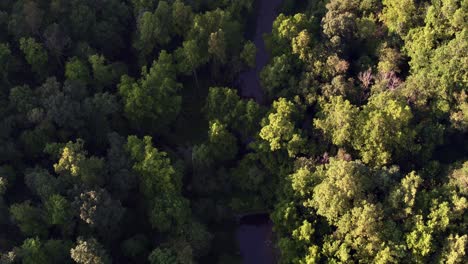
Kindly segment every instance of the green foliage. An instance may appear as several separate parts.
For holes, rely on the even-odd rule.
[[[90,75],[88,67],[84,62],[79,59],[75,57],[73,58],[72,58],[66,63],[65,68],[65,77],[69,80],[77,80],[81,81],[85,83],[88,83],[90,79]]]
[[[25,182],[32,192],[36,194],[40,197],[45,200],[54,194],[58,192],[59,183],[58,180],[47,171],[42,169],[37,168],[26,172],[25,178]]]
[[[273,57],[272,62],[263,69],[260,75],[262,85],[266,90],[267,94],[272,97],[281,91],[287,90],[287,89],[296,85],[296,81],[292,73],[294,72],[294,65],[292,65],[291,59],[285,55],[281,55],[283,56]]]
[[[273,238],[270,242],[269,222],[253,227],[266,231],[265,246],[270,246],[278,263],[465,263],[468,238],[468,170],[466,133],[468,125],[467,22],[468,7],[465,0],[330,0],[310,1],[193,0],[85,0],[2,0],[0,8],[0,58],[0,263],[232,263],[249,262],[248,257],[241,261],[234,230],[250,219],[241,216],[259,213],[271,214]]]
[[[174,30],[175,33],[180,36],[185,36],[188,32],[189,31],[192,24],[194,14],[193,13],[191,6],[184,4],[184,2],[180,0],[176,0],[173,4],[172,9],[172,18]]]
[[[273,103],[273,109],[274,109],[262,123],[264,124],[259,134],[261,138],[269,143],[271,151],[276,151],[282,149],[287,150],[289,156],[294,156],[301,152],[305,144],[305,140],[301,134],[301,131],[295,127],[295,121],[299,114],[297,107],[291,102],[283,98],[281,98]]]
[[[176,172],[172,166],[170,161],[165,152],[160,152],[159,150],[152,146],[152,138],[148,136],[144,137],[143,141],[135,136],[129,136],[127,143],[126,148],[129,153],[131,158],[136,161],[133,168],[140,176],[140,190],[147,198],[155,197],[159,194],[166,192],[171,193],[180,191],[180,186],[176,177]]]
[[[150,126],[159,129],[164,128],[175,120],[180,110],[182,100],[179,92],[182,86],[176,79],[176,72],[172,56],[163,50],[159,56],[158,60],[154,61],[152,67],[148,70],[144,66],[142,70],[142,79],[135,81],[126,75],[122,77],[119,87],[119,92],[124,100],[124,108],[128,118],[137,124],[153,124]]]
[[[188,40],[183,42],[183,46],[178,48],[175,53],[177,60],[178,71],[182,72],[186,74],[193,73],[196,77],[196,69],[208,62],[208,56],[201,53],[199,53],[200,48],[195,40]]]
[[[43,250],[43,246],[41,242],[38,238],[33,239],[33,238],[24,241],[23,245],[21,246],[21,250],[22,262],[25,264],[44,264],[48,263],[48,258],[45,251]]]
[[[311,28],[312,22],[310,17],[303,13],[298,13],[292,16],[288,16],[280,13],[273,23],[272,38],[272,43],[270,43],[271,47],[269,47],[274,55],[278,55],[283,49],[291,49],[291,44],[295,41],[293,41],[301,32],[306,31]]]
[[[43,242],[38,238],[29,238],[24,241],[23,244],[19,250],[19,255],[22,259],[22,263],[40,264],[43,263],[71,263],[69,252],[72,244],[68,241],[58,240],[48,240]]]
[[[388,164],[393,158],[398,158],[404,150],[416,151],[420,148],[412,142],[416,135],[415,129],[410,127],[413,116],[409,107],[399,99],[395,99],[388,93],[380,93],[370,98],[369,103],[365,105],[361,111],[341,97],[331,97],[329,102],[322,101],[322,109],[314,123],[316,127],[323,131],[324,135],[328,138],[336,145],[341,146],[345,146],[351,143],[354,148],[360,151],[362,157],[364,162],[379,165]]]
[[[223,87],[210,87],[206,99],[204,110],[207,120],[218,120],[245,136],[250,135],[257,132],[259,128],[259,124],[264,112],[262,108],[257,103],[252,100],[241,100],[236,91],[236,90]]]
[[[317,209],[317,213],[327,218],[330,223],[337,223],[341,217],[354,207],[354,204],[357,204],[365,198],[366,185],[368,185],[368,174],[367,169],[362,163],[353,161],[351,162],[335,159],[331,159],[329,164],[325,166],[322,170],[318,170],[316,177],[324,179],[320,183],[315,186],[313,190],[313,194],[311,204]]]
[[[326,15],[322,18],[323,30],[324,34],[330,39],[331,43],[337,46],[343,45],[347,42],[352,40],[355,36],[354,35],[357,30],[356,19],[356,13],[358,6],[359,2],[355,0],[346,0],[342,1],[338,0],[332,0],[326,5],[327,11]]]
[[[224,63],[226,59],[226,40],[224,30],[220,29],[216,32],[214,32],[210,34],[208,41],[208,53],[216,60],[222,63]]]
[[[0,80],[3,82],[7,81],[8,73],[10,70],[9,66],[11,59],[11,51],[8,44],[2,43],[0,43],[0,72],[2,72],[1,78]]]
[[[256,57],[257,49],[254,43],[250,41],[247,41],[244,45],[243,49],[240,55],[244,63],[248,65],[249,67],[254,68],[256,64]]]
[[[45,221],[45,217],[44,213],[41,209],[31,205],[30,201],[28,201],[18,204],[13,204],[10,208],[10,212],[12,217],[19,227],[22,233],[26,235],[33,236],[45,236],[47,233],[47,226]]]
[[[156,248],[150,254],[148,259],[150,264],[170,264],[177,263],[177,258],[174,252],[173,253],[170,249],[166,249]]]
[[[153,228],[163,232],[171,231],[176,232],[180,226],[186,222],[189,216],[189,204],[187,200],[181,196],[181,179],[173,167],[166,153],[160,151],[152,146],[151,137],[147,136],[141,140],[134,136],[129,136],[126,148],[129,153],[131,158],[135,161],[133,168],[139,175],[140,187],[140,191],[149,202],[148,214],[150,222]]]
[[[463,262],[466,255],[466,248],[468,244],[468,235],[453,235],[451,234],[448,238],[444,247],[444,251],[442,255],[443,256],[441,260],[445,263],[461,263]]]
[[[64,225],[71,222],[71,217],[70,204],[63,196],[57,195],[52,195],[47,200],[44,205],[48,220],[49,224],[54,225]]]
[[[384,6],[382,14],[382,19],[389,30],[395,32],[401,36],[405,36],[408,32],[410,28],[414,27],[417,17],[417,6],[414,0],[385,0],[382,2]]]
[[[31,65],[33,72],[37,73],[41,77],[45,74],[47,70],[48,56],[43,46],[39,43],[33,38],[20,38],[20,48],[24,54],[26,61]]]
[[[152,52],[156,45],[163,46],[169,43],[171,39],[173,32],[173,28],[172,13],[171,6],[165,1],[159,1],[157,8],[154,12],[146,11],[139,16],[137,26],[138,31],[137,38],[134,45],[140,52],[140,56],[144,58]]]
[[[354,138],[353,147],[359,151],[364,162],[376,165],[384,165],[403,157],[403,153],[416,153],[421,147],[415,144],[416,131],[411,125],[413,115],[408,105],[400,99],[392,97],[390,93],[381,93],[370,98],[369,103],[363,107],[356,121],[356,128]]]
[[[359,110],[353,105],[349,101],[345,100],[340,96],[334,96],[329,98],[329,102],[322,99],[320,102],[321,106],[321,110],[318,115],[318,118],[314,119],[314,126],[322,131],[325,136],[338,146],[344,146],[351,142],[354,128],[354,121],[356,120]]]
[[[114,84],[118,83],[119,77],[125,72],[115,65],[111,64],[107,64],[106,60],[103,55],[98,55],[97,54],[89,56],[88,60],[91,65],[92,73],[94,81],[98,87],[107,87]]]
[[[104,165],[103,160],[94,156],[87,158],[87,153],[84,149],[84,140],[78,139],[75,143],[69,142],[63,147],[59,153],[59,159],[54,166],[55,172],[66,177],[69,176],[78,178],[85,184],[89,186],[101,185],[104,183],[103,170]]]

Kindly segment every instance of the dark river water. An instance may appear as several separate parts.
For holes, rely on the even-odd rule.
[[[272,264],[276,263],[276,253],[273,242],[272,224],[268,214],[257,214],[255,215],[248,215],[240,218],[240,222],[236,232],[236,236],[239,246],[240,251],[244,264]],[[253,41],[257,47],[256,62],[256,67],[240,74],[239,78],[240,90],[240,94],[244,97],[252,98],[259,103],[264,103],[264,94],[260,84],[259,76],[262,69],[269,62],[269,55],[266,50],[265,44],[263,38],[263,33],[271,33],[273,21],[277,16],[277,10],[283,0],[257,0],[256,5],[256,28]]]
[[[236,231],[236,236],[239,246],[240,251],[244,264],[271,264],[276,263],[276,254],[273,241],[272,223],[268,214],[261,214],[257,215],[250,215],[242,217],[240,221],[240,224]]]
[[[256,67],[240,74],[239,79],[241,96],[255,99],[257,102],[262,103],[264,99],[263,92],[260,83],[259,75],[264,66],[268,63],[269,57],[263,39],[263,33],[271,33],[273,22],[277,16],[277,10],[283,0],[257,0],[256,5],[256,29],[253,41],[257,47],[256,62]]]

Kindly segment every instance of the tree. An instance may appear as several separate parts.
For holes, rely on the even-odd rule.
[[[156,24],[156,20],[154,14],[146,10],[138,19],[138,25],[137,23],[138,33],[137,38],[134,44],[135,48],[138,49],[140,56],[143,58],[149,55],[153,51],[154,47],[157,37],[155,29],[157,25]]]
[[[261,83],[270,97],[274,98],[280,96],[288,95],[289,90],[297,85],[297,81],[294,76],[295,67],[288,55],[284,54],[278,57],[274,57],[270,63],[261,70],[260,77]]]
[[[18,86],[11,88],[9,96],[9,100],[12,106],[15,107],[18,112],[22,113],[26,113],[32,110],[36,106],[37,102],[37,101],[32,90],[29,86],[25,85],[21,86]]]
[[[22,233],[26,235],[33,236],[45,236],[47,233],[47,224],[45,220],[45,216],[43,211],[39,208],[32,205],[30,201],[28,201],[18,204],[13,204],[10,208],[10,212],[14,220],[18,225]]]
[[[167,153],[159,151],[158,149],[152,146],[152,137],[147,136],[142,139],[140,139],[135,136],[129,136],[127,142],[126,149],[134,162],[133,169],[139,174],[140,190],[146,198],[157,197],[158,194],[179,192],[181,186],[175,170],[174,170],[168,157],[167,158]]]
[[[311,21],[306,14],[302,13],[298,13],[292,16],[288,16],[280,13],[273,23],[272,35],[271,38],[271,43],[267,44],[269,45],[273,55],[277,56],[285,53],[282,51],[291,51],[293,40],[303,31],[305,32],[311,29],[312,25]]]
[[[10,62],[12,58],[11,49],[10,51],[9,45],[4,43],[0,43],[0,72],[2,72],[1,76],[0,74],[0,79],[2,83],[7,81],[9,70],[10,72]]]
[[[74,3],[71,9],[70,19],[71,23],[70,28],[71,28],[72,36],[80,38],[86,38],[86,36],[89,36],[93,26],[95,26],[96,20],[96,10],[87,4],[83,3]]]
[[[125,75],[123,76],[119,85],[119,92],[124,100],[124,108],[128,118],[136,124],[145,124],[145,126],[151,125],[152,128],[163,129],[173,121],[174,121],[180,110],[182,100],[179,92],[182,86],[176,79],[176,70],[174,65],[172,56],[165,51],[161,51],[158,60],[154,61],[152,67],[148,70],[143,66],[141,79],[135,82],[133,79]]]
[[[246,137],[250,137],[253,134],[258,132],[260,121],[264,114],[264,109],[253,100],[242,100],[238,95],[236,90],[224,87],[210,87],[206,99],[205,105],[203,109],[207,120],[218,120],[229,128],[230,128]]]
[[[159,1],[156,10],[152,13],[148,11],[145,12],[139,17],[137,26],[138,32],[137,38],[135,46],[140,52],[141,59],[147,56],[152,52],[155,47],[155,44],[161,46],[167,45],[170,42],[173,32],[172,12],[171,7],[166,1]]]
[[[311,205],[317,210],[317,214],[324,216],[330,224],[337,224],[340,220],[342,216],[352,209],[361,201],[366,198],[366,192],[369,182],[367,178],[369,174],[368,170],[360,161],[352,161],[350,162],[331,158],[329,164],[325,165],[315,173],[315,177],[323,180],[314,187]]]
[[[416,137],[416,130],[411,125],[413,115],[410,108],[407,103],[400,99],[392,96],[391,92],[384,92],[371,97],[360,113],[356,121],[356,130],[354,130],[352,146],[359,151],[364,162],[376,165],[384,165],[403,157],[407,153],[417,153],[420,147],[414,141]]]
[[[89,70],[87,65],[78,58],[77,57],[73,57],[66,63],[65,68],[65,77],[69,80],[78,80],[84,82],[85,84],[89,82],[90,80],[90,75]]]
[[[100,88],[109,86],[117,83],[120,77],[125,71],[118,69],[117,65],[111,64],[107,64],[105,59],[103,55],[94,54],[94,55],[89,56],[88,60],[91,65],[93,78],[96,85]]]
[[[465,91],[463,91],[460,93],[455,95],[455,98],[457,102],[457,106],[453,112],[451,113],[450,118],[453,127],[459,130],[463,131],[467,131],[468,129],[468,97]]]
[[[141,234],[137,234],[137,235],[123,241],[121,245],[122,253],[123,251],[124,256],[129,257],[133,259],[143,259],[147,257],[149,255],[148,252],[149,241],[145,235]]]
[[[84,149],[84,140],[79,139],[74,143],[70,141],[59,151],[59,159],[54,166],[55,172],[66,177],[75,177],[88,186],[99,186],[104,184],[103,172],[104,164],[104,160],[93,156],[88,158],[86,157],[88,153]]]
[[[177,0],[173,3],[172,8],[172,16],[173,26],[174,32],[178,35],[182,37],[186,36],[191,27],[194,15],[192,9],[190,5],[185,5],[184,1],[178,0]]]
[[[96,190],[98,191],[93,190],[81,193],[79,197],[79,201],[77,201],[79,205],[80,215],[81,220],[88,224],[95,229],[105,237],[110,237],[115,236],[118,232],[117,228],[121,218],[122,218],[124,211],[119,201],[116,201],[111,198],[108,192],[103,189]]]
[[[284,98],[281,98],[273,103],[273,109],[266,119],[262,120],[263,126],[259,134],[261,138],[269,143],[271,151],[276,151],[282,149],[288,152],[289,156],[293,157],[299,153],[300,153],[306,143],[301,131],[295,127],[296,118],[298,117],[299,113],[297,106]]]
[[[236,157],[237,151],[237,141],[235,137],[227,130],[226,126],[217,120],[215,120],[210,122],[210,126],[208,135],[209,139],[209,143],[211,147],[211,153],[216,159],[221,161],[224,160],[230,160]]]
[[[33,71],[41,77],[43,77],[47,70],[48,57],[47,53],[44,48],[41,44],[36,42],[35,38],[20,38],[20,50],[24,53],[26,60],[31,66]]]
[[[311,53],[310,43],[311,45],[311,40],[310,35],[307,30],[302,30],[297,36],[292,39],[292,50],[294,54],[298,55],[301,60],[306,62],[311,60],[310,59]]]
[[[413,27],[418,17],[417,6],[414,0],[385,0],[382,2],[384,7],[382,11],[382,16],[381,18],[385,24],[391,31],[395,32],[403,37],[408,33],[409,29]]]
[[[86,238],[79,237],[77,241],[77,245],[70,250],[71,257],[76,263],[83,264],[103,264],[112,263],[109,257],[105,251],[103,247],[96,239],[92,238],[84,239]]]
[[[240,55],[242,57],[241,58],[245,64],[252,68],[254,68],[256,64],[256,55],[257,49],[254,43],[250,41],[247,41],[244,45],[243,49]]]
[[[175,253],[170,249],[166,249],[156,248],[150,254],[148,259],[150,264],[170,264],[177,263],[177,257]]]
[[[38,238],[29,238],[31,239],[26,239],[21,247],[21,252],[20,254],[22,259],[22,263],[27,264],[43,264],[50,263],[47,261],[49,261],[48,257],[44,251],[43,246],[41,242]]]
[[[140,191],[149,202],[147,210],[150,222],[153,228],[161,232],[176,231],[188,220],[190,211],[188,201],[181,196],[181,181],[180,176],[172,166],[170,161],[165,152],[161,152],[152,146],[151,137],[147,136],[142,139],[140,139],[135,136],[129,136],[127,142],[126,149],[134,162],[133,169],[139,174]]]
[[[114,132],[108,135],[109,147],[107,151],[106,160],[106,168],[108,175],[112,175],[109,179],[109,187],[106,189],[115,197],[120,198],[122,201],[129,197],[130,191],[137,187],[137,178],[135,174],[132,170],[132,166],[129,153],[127,153],[125,149],[126,139]]]
[[[337,228],[337,236],[349,244],[352,249],[358,251],[354,254],[356,258],[362,260],[373,260],[375,255],[380,251],[384,237],[381,232],[384,230],[383,211],[380,205],[364,202],[362,206],[352,208],[351,211],[342,216],[338,223],[336,224]]]
[[[66,128],[77,129],[83,125],[81,106],[80,102],[87,95],[87,91],[83,84],[79,82],[70,81],[66,81],[63,86],[59,83],[55,77],[49,78],[38,88],[36,90],[40,104],[38,110],[42,108],[46,115],[46,119],[52,122],[60,128]]]
[[[210,34],[208,41],[208,53],[213,56],[214,59],[222,64],[224,64],[224,63],[226,59],[226,48],[225,35],[223,30],[219,28],[219,30]]]
[[[45,40],[44,42],[45,46],[56,59],[57,60],[61,59],[64,54],[65,50],[69,47],[71,41],[68,35],[66,35],[65,30],[61,28],[60,24],[54,23],[47,27],[43,35]]]
[[[203,54],[199,52],[200,50],[199,46],[195,40],[185,40],[182,46],[177,49],[175,53],[177,60],[178,71],[187,74],[191,73],[195,79],[196,84],[197,88],[199,88],[197,72],[196,69],[208,62],[208,56],[204,56]]]
[[[468,235],[461,235],[461,236],[457,234],[456,235],[450,234],[447,239],[445,243],[441,261],[442,261],[449,264],[461,263],[465,260],[463,260],[466,255],[466,250],[468,243]]]
[[[321,110],[318,114],[316,119],[314,119],[314,126],[322,131],[325,136],[338,146],[344,146],[351,142],[352,142],[353,130],[355,126],[355,120],[359,110],[347,100],[340,96],[333,96],[329,98],[329,102],[325,101],[323,98],[320,100]]]
[[[341,46],[351,41],[355,37],[354,35],[357,30],[356,19],[356,14],[359,2],[355,0],[346,0],[342,1],[338,0],[332,0],[326,5],[327,11],[325,15],[322,19],[322,25],[324,34],[328,37],[333,45],[337,46]]]
[[[29,189],[35,194],[45,201],[51,196],[55,194],[59,191],[59,183],[58,179],[50,174],[46,169],[36,168],[31,170],[27,170],[25,174],[25,182]]]
[[[430,110],[431,114],[440,120],[444,118],[456,102],[452,97],[454,93],[458,93],[462,91],[468,79],[468,73],[465,67],[456,67],[466,59],[466,51],[468,47],[466,40],[468,32],[459,26],[460,21],[459,16],[464,11],[458,1],[437,1],[428,7],[424,19],[425,23],[418,27],[415,27],[410,30],[405,38],[405,44],[404,48],[410,59],[409,66],[410,64],[412,74],[407,78],[405,87],[403,86],[402,93],[421,111],[426,111]]]
[[[26,24],[27,25],[30,32],[37,34],[38,30],[41,26],[44,14],[43,10],[39,7],[37,3],[33,1],[26,1],[24,4],[23,8],[23,12]]]
[[[422,183],[422,179],[413,171],[404,178],[402,179],[400,184],[391,192],[389,200],[393,207],[398,210],[399,213],[402,214],[401,217],[410,216],[412,215],[417,193],[419,188]]]
[[[238,151],[237,140],[227,129],[226,125],[215,119],[215,120],[210,121],[208,135],[208,140],[205,144],[194,146],[192,153],[192,160],[193,164],[196,169],[209,168],[215,163],[233,160],[236,156]]]
[[[68,241],[60,240],[48,240],[44,242],[37,238],[30,238],[25,240],[19,250],[19,255],[22,259],[22,263],[40,264],[44,263],[71,263],[71,259],[69,253],[72,244]]]
[[[47,200],[44,205],[47,216],[48,223],[51,225],[58,225],[62,226],[66,224],[71,224],[72,213],[70,204],[63,196],[55,194],[55,195],[50,196]]]

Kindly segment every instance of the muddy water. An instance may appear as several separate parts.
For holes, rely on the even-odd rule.
[[[268,63],[269,57],[263,39],[263,33],[271,33],[273,22],[277,16],[277,10],[282,1],[283,0],[257,0],[256,7],[257,12],[256,19],[256,29],[253,41],[257,47],[256,62],[256,67],[240,74],[239,80],[241,95],[244,97],[254,98],[257,102],[262,103],[264,99],[263,92],[260,83],[259,75],[264,66]]]

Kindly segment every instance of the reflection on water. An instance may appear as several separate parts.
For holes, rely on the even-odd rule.
[[[258,215],[251,215],[245,216],[240,219],[240,224],[236,232],[237,242],[238,240],[241,255],[243,259],[243,264],[271,264],[275,263],[275,254],[273,240],[272,223],[267,214],[260,214]]]

